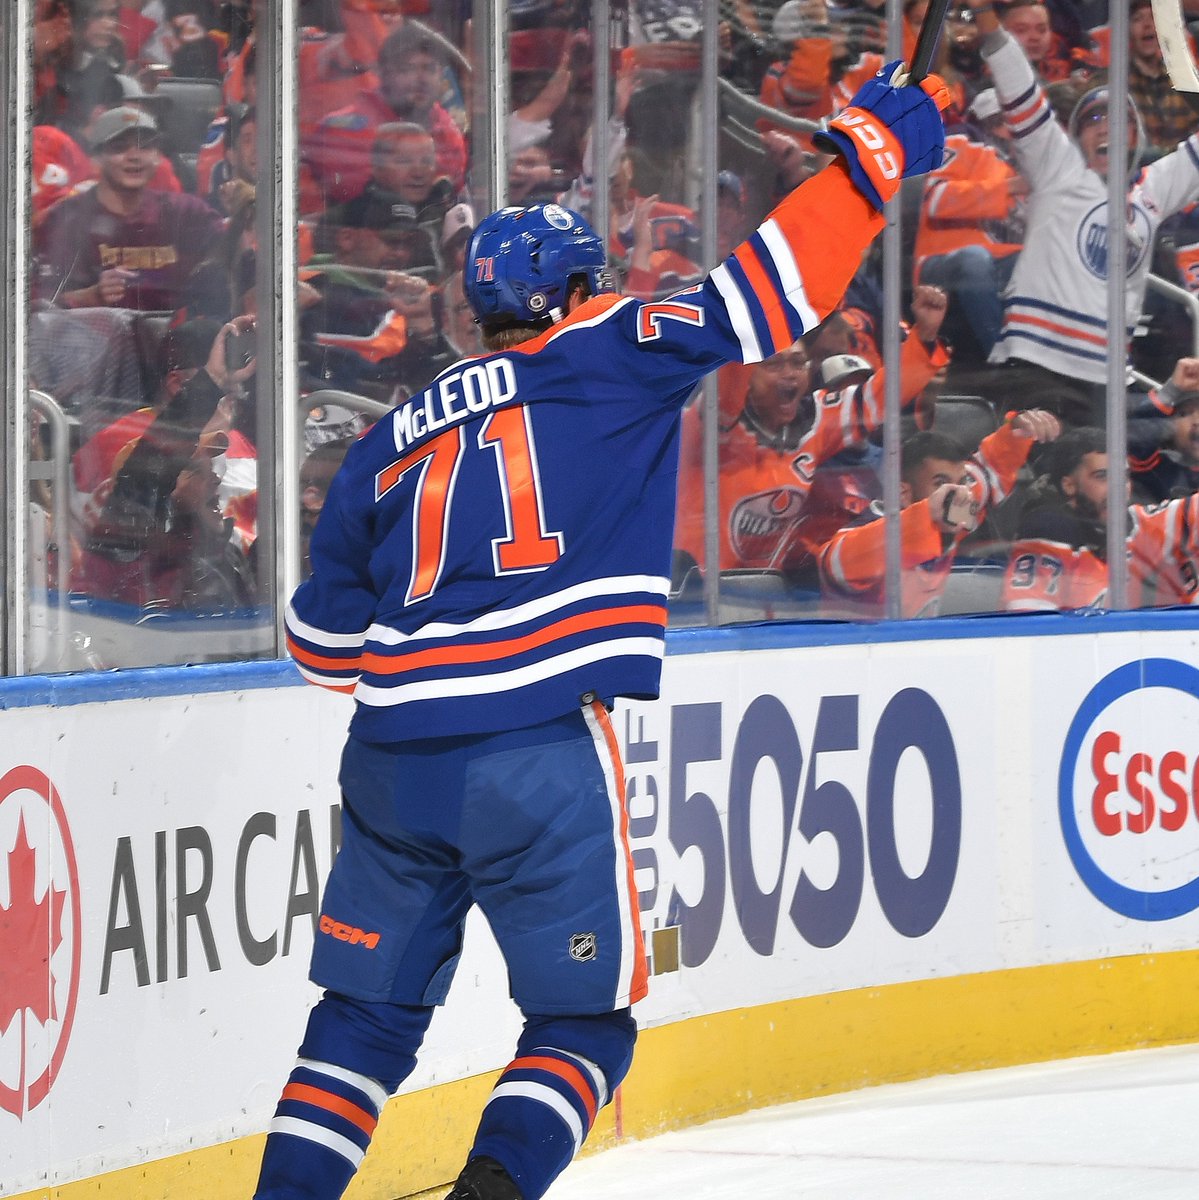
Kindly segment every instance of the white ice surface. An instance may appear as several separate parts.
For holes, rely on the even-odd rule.
[[[1015,1200],[1199,1200],[1199,1045],[1110,1055],[891,1085],[754,1112],[617,1148],[576,1162],[549,1191],[549,1200]]]

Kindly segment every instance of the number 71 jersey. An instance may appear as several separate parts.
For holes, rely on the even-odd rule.
[[[354,735],[372,742],[511,729],[536,724],[578,708],[583,696],[653,698],[658,693],[666,621],[681,409],[704,375],[729,361],[756,362],[789,345],[835,306],[881,220],[852,187],[845,172],[832,168],[798,189],[704,283],[657,304],[611,295],[594,298],[545,333],[510,350],[460,362],[392,411],[352,446],[329,492],[311,543],[312,575],[293,596],[287,612],[288,647],[307,680],[355,695]]]

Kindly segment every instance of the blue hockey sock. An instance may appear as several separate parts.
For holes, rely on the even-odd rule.
[[[327,1063],[301,1058],[289,1077],[270,1127],[255,1200],[336,1200],[341,1197],[364,1156],[388,1093],[378,1081]]]
[[[432,1009],[356,1000],[328,991],[311,1013],[298,1062],[285,1087],[268,1134],[255,1200],[339,1200],[365,1154],[381,1110],[390,1095],[414,1067],[416,1053],[432,1015]]]
[[[526,1200],[538,1200],[579,1151],[599,1112],[629,1068],[636,1029],[628,1010],[599,1016],[566,1018],[530,1018],[518,1044],[516,1057],[503,1072],[485,1106],[470,1157],[491,1156],[506,1168]]]

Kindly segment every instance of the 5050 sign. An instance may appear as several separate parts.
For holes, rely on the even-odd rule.
[[[689,968],[704,964],[716,946],[730,891],[733,911],[747,944],[761,956],[773,954],[781,920],[788,920],[809,945],[828,948],[844,940],[857,919],[869,877],[884,917],[898,933],[915,939],[933,929],[946,909],[957,873],[961,838],[961,777],[952,734],[941,708],[926,691],[911,687],[894,694],[871,732],[863,729],[858,695],[823,696],[807,746],[785,704],[774,695],[759,695],[742,713],[734,738],[727,782],[727,806],[690,783],[696,765],[721,761],[726,709],[720,702],[674,705],[671,710],[665,835],[678,859],[696,851],[702,864],[702,888],[689,899],[673,886],[665,910],[681,927],[681,960]],[[634,862],[640,880],[653,880],[642,892],[643,912],[655,908],[659,900],[659,791],[656,777],[639,765],[657,758],[657,742],[631,741],[627,749]],[[897,839],[895,789],[901,759],[908,751],[920,756],[927,771],[931,800],[931,822],[925,864],[914,876],[905,871]],[[765,836],[752,814],[752,788],[759,765],[772,762],[781,788],[781,821],[769,836],[778,867],[770,886],[764,886],[755,867],[755,839]],[[826,834],[836,845],[836,873],[831,882],[817,883],[805,866],[787,895],[783,894],[788,854],[800,852],[798,834],[805,844]],[[853,753],[867,755],[864,794],[858,796],[835,775],[836,764],[820,756]],[[758,847],[757,860],[766,859],[765,847]]]

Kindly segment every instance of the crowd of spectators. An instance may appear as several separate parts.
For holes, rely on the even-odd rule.
[[[904,290],[914,308],[940,294],[943,312],[935,327],[914,317],[904,331],[903,425],[900,475],[901,613],[908,616],[988,609],[1073,608],[1104,604],[1107,593],[1107,462],[1093,459],[1106,434],[1108,353],[1128,356],[1126,412],[1132,504],[1127,515],[1131,603],[1188,604],[1199,590],[1199,531],[1187,521],[1199,474],[1199,335],[1178,304],[1149,292],[1149,275],[1199,291],[1199,108],[1168,79],[1150,0],[1130,0],[1129,93],[1114,106],[1128,125],[1129,161],[1116,168],[1127,181],[1127,331],[1110,339],[1107,331],[1109,98],[1106,83],[1111,49],[1107,5],[1079,0],[963,0],[951,9],[935,69],[947,79],[952,99],[944,166],[902,192]],[[779,576],[789,600],[775,611],[840,618],[886,616],[880,437],[876,404],[882,312],[879,261],[866,259],[840,310],[779,359],[724,378],[720,389],[719,567],[742,598],[747,574],[760,571],[764,597],[777,598]],[[809,135],[882,65],[888,36],[883,5],[866,0],[788,0],[780,5],[725,5],[721,71],[743,93],[758,100],[756,168],[751,189],[763,203],[743,214],[752,224],[777,193],[823,162]],[[701,417],[691,414],[683,445],[675,587],[684,596],[704,569]],[[821,366],[849,354],[863,360],[858,380],[830,388]],[[908,0],[899,39],[909,57],[927,4]],[[830,412],[849,412],[840,441],[826,438]],[[913,341],[928,345],[924,374],[913,366]],[[1052,555],[1043,545],[1048,527],[1063,542]],[[726,136],[722,144],[730,157],[742,149]]]
[[[216,613],[257,604],[256,443],[260,423],[247,337],[225,346],[227,322],[248,330],[256,311],[257,53],[253,0],[38,0],[36,9],[31,384],[53,395],[74,423],[71,590],[98,600]],[[904,614],[934,614],[955,571],[981,563],[996,577],[992,608],[1101,603],[1106,586],[1104,514],[1090,489],[1072,484],[1106,419],[1107,6],[1094,0],[964,0],[951,12],[937,65],[953,94],[944,167],[903,192],[905,312],[901,352]],[[721,127],[715,249],[705,251],[698,197],[701,6],[688,0],[635,0],[613,11],[611,122],[600,139],[591,127],[594,45],[583,0],[524,0],[511,6],[507,197],[512,204],[562,203],[591,216],[598,189],[606,190],[609,252],[628,293],[657,299],[694,283],[763,218],[778,198],[825,162],[809,134],[882,65],[888,33],[881,0],[724,0],[719,31],[719,73],[753,105]],[[484,197],[472,190],[471,9],[447,0],[303,0],[299,4],[299,378],[305,395],[330,388],[391,404],[419,389],[438,370],[481,347],[460,282],[465,248]],[[882,616],[882,269],[878,248],[864,261],[841,308],[787,351],[756,367],[726,369],[719,378],[719,570],[768,575],[820,616]],[[1190,326],[1145,289],[1149,271],[1199,292],[1199,115],[1167,79],[1148,0],[1131,0],[1127,242],[1132,496],[1130,562],[1173,518],[1155,516],[1199,485],[1199,373]],[[702,410],[698,401],[683,424],[676,586],[704,576]],[[366,417],[321,409],[307,422],[301,529],[311,529],[333,470]],[[1095,585],[1034,590],[1050,527]],[[1142,568],[1139,603],[1190,603],[1196,570],[1178,566],[1176,585],[1157,586]],[[906,0],[900,40],[910,55],[927,0]],[[218,398],[192,381],[215,358],[228,393]],[[1179,507],[1180,563],[1197,535]]]

